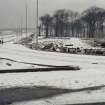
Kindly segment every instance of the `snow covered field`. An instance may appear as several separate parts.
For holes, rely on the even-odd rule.
[[[32,68],[32,65],[26,64],[24,64],[21,62],[38,64],[49,65],[57,65],[55,66],[68,65],[78,66],[82,69],[78,71],[54,71],[50,72],[20,73],[19,74],[15,73],[11,74],[11,73],[4,74],[0,74],[0,104],[3,105],[63,105],[76,103],[95,102],[101,102],[105,101],[105,57],[103,56],[80,55],[71,54],[67,54],[51,52],[47,52],[32,50],[25,47],[21,45],[10,43],[5,43],[4,46],[0,45],[0,58],[7,58],[18,62],[13,62],[6,60],[0,59],[0,69],[6,68],[9,69],[16,67],[17,68]],[[12,66],[8,67],[7,63],[11,64],[12,62]],[[76,42],[73,41],[76,39],[71,39],[76,46]],[[82,44],[79,45],[82,46]]]

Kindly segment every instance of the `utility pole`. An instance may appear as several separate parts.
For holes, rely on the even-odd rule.
[[[26,2],[26,6],[25,4],[26,12],[26,38],[27,38],[28,26],[27,22],[28,18],[27,14],[28,15],[27,13],[28,11],[27,0]]]
[[[19,40],[19,25],[17,23],[17,31],[16,40],[17,44]]]
[[[23,30],[22,27],[22,16],[21,18],[21,39],[22,37]]]
[[[38,8],[39,3],[38,5],[38,0],[36,2],[36,44],[38,47],[38,16],[39,18],[38,14],[39,16],[38,12],[39,6]]]

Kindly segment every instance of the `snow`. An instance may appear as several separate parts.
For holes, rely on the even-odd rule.
[[[24,52],[25,51],[29,51],[29,49],[23,46],[18,44],[18,45],[12,43],[18,42],[16,41],[20,40],[20,38],[25,38],[26,37],[26,33],[22,33],[22,36],[20,37],[21,36],[17,36],[17,34],[10,31],[11,32],[5,31],[7,32],[3,32],[3,36],[1,36],[1,40],[2,38],[4,42],[3,46],[1,43],[0,48],[5,48],[6,49],[8,54],[6,55],[9,56],[9,51],[7,50],[13,50],[17,51],[17,48],[19,52],[19,49]],[[0,69],[3,70],[10,69],[8,70],[13,69],[21,69],[36,68],[40,68],[41,67],[42,69],[42,66],[33,65],[29,64],[19,63],[20,62],[10,61],[11,59],[12,61],[11,57],[9,61],[6,57],[7,56],[3,57],[5,56],[2,56],[2,53],[0,53],[1,57],[0,60]],[[30,31],[28,34],[27,32],[27,36],[30,36],[31,35]],[[1,58],[6,58],[6,59],[1,59]],[[4,51],[2,50],[0,50],[0,51]]]
[[[81,70],[79,71],[69,71],[55,72],[35,73],[31,73],[11,74],[0,74],[0,86],[1,88],[18,87],[23,87],[42,86],[50,86],[59,88],[64,89],[76,89],[89,87],[100,86],[105,84],[105,77],[104,79],[105,71],[105,57],[99,56],[78,55],[70,54],[66,54],[50,52],[37,51],[31,50],[22,46],[23,45],[13,44],[4,44],[1,48],[0,53],[0,57],[3,57],[12,59],[18,61],[30,63],[34,63],[52,65],[76,65],[81,67]],[[96,90],[90,93],[88,93],[88,90],[81,92],[68,93],[56,96],[52,98],[43,99],[41,100],[24,102],[16,103],[12,103],[15,105],[17,104],[22,105],[37,105],[38,103],[44,105],[50,105],[46,100],[50,101],[50,103],[52,103],[55,105],[72,103],[77,102],[85,102],[89,100],[90,101],[104,100],[104,89],[105,91],[104,87],[103,89],[98,91],[98,93]],[[81,94],[82,98],[80,96]],[[96,63],[98,64],[93,64]],[[86,98],[87,96],[87,100]]]
[[[71,47],[78,48],[76,47],[82,48],[80,47],[85,48],[94,48],[90,45],[85,43],[79,38],[70,38],[66,37],[68,38],[49,38],[43,39],[39,39],[39,42],[43,43],[47,42],[48,43],[54,43],[59,45],[61,42],[64,46],[67,45],[74,45],[72,46],[68,46]]]
[[[32,50],[29,49],[24,47],[21,45],[15,44],[17,45],[13,44],[6,44],[2,46],[1,45],[0,56],[2,58],[6,58],[21,62],[32,63],[38,64],[51,65],[61,66],[62,65],[71,65],[80,66],[82,70],[83,68],[88,69],[96,69],[96,67],[99,68],[104,69],[105,61],[105,57],[101,56],[94,56],[82,55],[66,54],[61,53],[47,52]],[[89,66],[89,67],[87,66],[88,64]],[[96,63],[98,64],[93,64]]]
[[[0,75],[0,87],[2,88],[6,87],[8,90],[8,88],[21,87],[25,88],[26,87],[28,88],[40,86],[40,87],[43,86],[50,87],[50,86],[62,89],[81,89],[81,88],[101,86],[105,84],[105,77],[104,79],[105,71],[104,73],[101,71],[95,73],[94,71],[78,71],[74,72],[68,71],[69,72],[62,71],[64,72],[54,72],[36,73],[30,73],[12,74],[6,74]],[[39,104],[40,105],[50,105],[47,101],[48,101],[53,104],[50,104],[53,105],[60,105],[76,103],[81,102],[95,102],[100,101],[100,102],[104,101],[105,95],[105,88],[103,87],[102,89],[90,91],[87,89],[84,91],[70,92],[62,94],[57,96],[51,97],[44,99],[43,98],[39,100],[33,100],[22,102],[13,103],[13,105],[37,105],[38,102]],[[39,92],[39,94],[42,94],[40,91]],[[43,88],[42,89],[43,91]]]
[[[11,96],[8,92],[8,94],[4,92],[4,97],[8,97],[8,98],[4,100],[11,101],[11,104],[9,105],[60,105],[71,104],[81,102],[81,103],[90,102],[103,102],[105,99],[105,57],[103,56],[82,55],[68,54],[53,52],[47,52],[32,50],[18,44],[8,43],[3,44],[5,45],[0,45],[0,58],[7,58],[18,62],[13,62],[8,60],[2,59],[0,59],[0,69],[7,68],[5,69],[15,68],[13,67],[20,68],[30,68],[33,66],[29,64],[24,64],[21,62],[38,64],[49,65],[57,65],[55,66],[64,65],[71,65],[78,66],[82,69],[78,71],[55,71],[49,72],[21,73],[17,74],[17,73],[10,74],[12,73],[3,74],[0,74],[0,93],[2,93],[2,89],[10,89],[14,88],[13,89],[12,95],[14,92],[16,96],[15,97]],[[30,96],[25,96],[26,93],[30,94],[35,95],[37,96],[38,94],[43,96],[43,98],[32,99],[28,100],[18,101],[16,99],[20,98],[26,99]],[[81,47],[85,45],[79,40],[81,39],[71,39],[71,41],[70,42],[76,46],[80,46]],[[53,91],[57,93],[53,96],[51,97],[45,97],[50,91],[45,90],[44,91],[43,86],[45,86],[52,90],[50,94],[54,94]],[[37,92],[34,91],[30,93],[30,88],[32,88],[36,89],[38,87],[42,88],[38,90],[41,90]],[[8,67],[5,63],[12,63],[12,67]],[[69,92],[65,93],[65,89],[69,89]],[[67,41],[63,42],[69,44],[69,40],[67,39]],[[27,92],[25,92],[24,88],[28,88]],[[15,93],[15,90],[16,86],[18,92]],[[62,88],[62,93],[59,93],[60,88],[61,90]],[[17,95],[22,94],[22,96],[20,97]],[[92,91],[91,87],[95,88]],[[86,45],[86,47],[91,47],[87,45]],[[56,39],[56,40],[60,41],[57,39]],[[14,101],[11,100],[16,100]]]
[[[77,38],[71,38],[70,41],[71,45],[72,43],[74,48],[80,47],[79,48],[83,47],[81,48],[89,48],[93,47],[87,44],[82,42],[81,39]]]
[[[27,64],[24,64],[15,62],[8,60],[0,59],[0,70],[3,70],[10,69],[8,70],[13,69],[17,69],[15,68],[19,69],[23,69],[22,68],[24,69],[27,68],[31,68],[31,65]]]
[[[0,35],[0,39],[3,39],[4,43],[9,43],[7,42],[12,43],[17,42],[23,38],[25,38],[26,37],[26,33],[22,33],[22,35],[18,34],[20,33],[12,32],[10,31],[9,33],[7,30],[6,34],[4,31],[4,33]],[[29,32],[27,33],[27,37],[29,36],[33,33]]]

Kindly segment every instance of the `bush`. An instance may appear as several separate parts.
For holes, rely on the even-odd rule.
[[[105,42],[103,42],[102,44],[101,42],[101,47],[105,48]]]

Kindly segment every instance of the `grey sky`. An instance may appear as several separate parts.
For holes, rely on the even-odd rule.
[[[19,26],[21,18],[22,18],[23,26],[25,26],[25,4],[26,0],[0,0],[0,28],[6,28],[15,27]],[[52,11],[53,12],[57,9],[59,9],[64,8],[69,9],[80,12],[88,8],[88,7],[96,5],[100,7],[105,8],[105,0],[39,0],[39,14],[42,15],[46,13],[51,13],[52,15]],[[36,0],[27,0],[28,6],[28,25],[29,27],[33,27],[35,24],[35,10]]]

